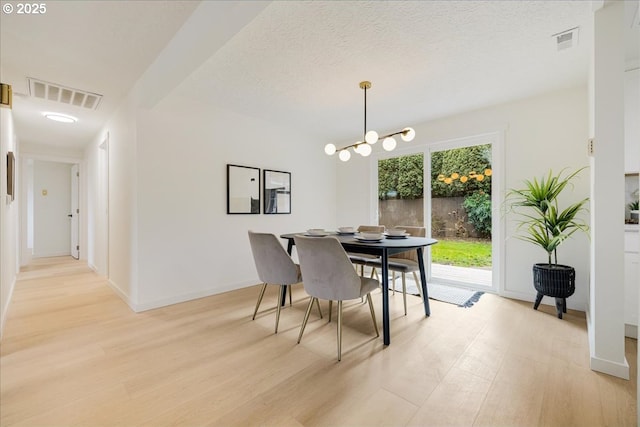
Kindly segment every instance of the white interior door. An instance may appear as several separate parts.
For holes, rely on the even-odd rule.
[[[79,260],[79,168],[77,164],[74,164],[71,168],[71,203],[69,216],[71,221],[70,232],[71,237],[70,242],[71,247],[70,249],[72,257]]]
[[[71,212],[71,164],[62,162],[36,160],[34,164],[34,178],[35,196],[33,213],[34,213],[34,249],[33,258],[63,256],[70,256]]]

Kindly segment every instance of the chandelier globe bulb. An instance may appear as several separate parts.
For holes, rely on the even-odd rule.
[[[325,153],[330,156],[336,153],[336,147],[334,144],[330,143],[328,144],[326,144],[324,148]]]
[[[339,152],[339,157],[341,161],[345,162],[349,160],[351,156],[350,152],[346,149],[344,149]]]
[[[379,137],[378,133],[376,131],[372,130],[369,131],[365,133],[365,142],[367,142],[369,144],[374,144],[378,141]]]
[[[360,154],[364,157],[365,157],[369,156],[372,152],[372,148],[370,144],[368,144],[364,143],[366,144],[361,144],[359,147],[359,154]]]
[[[383,140],[383,146],[384,150],[389,151],[390,151],[394,150],[397,144],[395,139],[392,137],[388,137]]]
[[[407,127],[408,128],[404,128],[401,134],[401,137],[403,141],[408,142],[412,141],[415,137],[415,131],[413,128]]]

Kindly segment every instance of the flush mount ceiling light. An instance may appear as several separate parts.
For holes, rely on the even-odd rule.
[[[47,118],[51,120],[64,123],[74,123],[78,121],[76,117],[65,114],[59,113],[50,112],[46,112],[42,114]]]
[[[373,130],[367,131],[367,105],[366,96],[367,90],[371,88],[371,82],[367,81],[359,82],[359,87],[364,90],[364,133],[363,140],[339,149],[332,143],[327,144],[324,149],[327,155],[332,155],[339,151],[339,158],[343,161],[347,161],[351,158],[350,147],[355,152],[365,157],[371,154],[372,150],[371,146],[381,139],[383,148],[387,151],[391,151],[395,149],[397,144],[394,136],[400,135],[401,139],[408,142],[413,140],[415,136],[415,132],[413,128],[407,127],[400,131],[394,132],[380,137],[378,133]]]

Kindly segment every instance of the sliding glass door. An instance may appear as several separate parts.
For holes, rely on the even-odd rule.
[[[410,151],[384,153],[382,157],[375,158],[376,206],[378,223],[389,228],[397,226],[416,226],[425,227],[427,236],[437,239],[439,243],[431,247],[424,258],[429,267],[429,282],[457,285],[478,290],[499,292],[500,260],[500,227],[499,208],[501,201],[500,186],[502,133],[494,133],[415,147]]]

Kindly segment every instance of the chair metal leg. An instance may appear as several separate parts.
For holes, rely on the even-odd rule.
[[[318,311],[321,319],[323,318],[322,312],[319,304],[319,300],[316,298],[315,298]]]
[[[392,292],[395,296],[395,285],[396,273],[394,270],[392,273]]]
[[[416,284],[420,297],[423,298],[422,292],[422,288],[418,279],[417,275],[415,271],[411,272],[413,273],[414,280]]]
[[[406,276],[404,272],[401,273],[402,283],[403,300],[404,308],[404,314],[406,317],[407,313],[407,309],[406,290]]]
[[[256,315],[264,295],[266,290],[267,284],[268,283],[264,283],[261,289],[261,291],[259,295],[252,319],[253,320],[255,320]]]
[[[337,329],[337,343],[338,357],[338,361],[341,361],[341,355],[342,333],[342,301],[338,300],[338,311],[337,316],[338,314]]]
[[[330,324],[332,317],[332,302],[334,301],[330,300],[329,301],[329,316],[328,321]]]
[[[313,297],[311,297],[310,301],[307,308],[299,334],[299,336],[297,342],[299,344],[303,335],[304,330],[306,326],[314,300],[318,301],[317,300],[317,299]]]
[[[288,289],[287,289],[289,296],[290,307],[292,304],[292,289],[290,285],[287,286]]]
[[[375,331],[376,331],[376,337],[379,337],[379,332],[374,310],[372,300],[370,293],[368,295],[367,293],[367,298],[369,305],[370,310]]]
[[[279,332],[278,331],[278,327],[281,309],[281,301],[285,298],[285,294],[284,294],[286,291],[287,285],[280,285],[280,290],[279,297],[277,301],[277,309],[276,316],[275,333]]]

